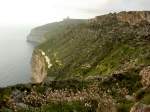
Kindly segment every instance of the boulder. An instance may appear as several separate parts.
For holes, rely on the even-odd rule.
[[[150,112],[150,105],[148,105],[142,104],[138,102],[139,103],[137,103],[131,108],[130,112]]]
[[[141,80],[142,85],[145,87],[146,87],[150,86],[150,66],[146,67],[141,70],[139,75],[140,75],[142,79]]]
[[[117,112],[116,104],[115,104],[114,100],[110,97],[106,95],[104,95],[104,97],[103,95],[98,103],[98,106],[96,112]]]
[[[23,103],[16,103],[16,105],[17,107],[27,109],[28,107],[29,106]]]

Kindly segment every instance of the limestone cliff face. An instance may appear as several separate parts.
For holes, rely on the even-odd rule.
[[[32,68],[32,82],[35,83],[40,83],[46,78],[47,74],[48,67],[49,69],[52,65],[50,62],[50,60],[45,54],[42,50],[36,50],[33,52],[32,61],[31,59],[32,64],[31,62]]]
[[[138,12],[134,11],[131,11],[127,12],[121,12],[117,14],[117,19],[124,22],[128,22],[129,24],[133,25],[140,22],[144,20],[148,22],[150,22],[150,11],[136,11]]]
[[[116,13],[111,14],[113,13],[111,13],[107,15],[97,16],[95,18],[88,20],[91,22],[95,22],[100,24],[104,22],[118,20],[116,21],[126,22],[130,24],[130,25],[134,25],[141,22],[141,21],[145,21],[150,22],[150,11],[128,11],[130,12],[122,11],[124,12]]]

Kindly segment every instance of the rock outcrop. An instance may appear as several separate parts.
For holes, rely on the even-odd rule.
[[[136,103],[131,109],[130,112],[150,112],[150,105],[145,105],[140,103]]]
[[[130,12],[122,11],[124,12],[116,13],[111,13],[107,15],[98,16],[94,17],[96,18],[90,19],[90,22],[95,22],[100,24],[107,21],[111,21],[115,20],[123,22],[126,22],[130,24],[130,25],[134,25],[141,22],[141,21],[145,21],[150,22],[150,11],[128,11]]]
[[[141,79],[142,77],[141,82],[144,87],[145,86],[150,86],[150,66],[143,68],[140,73]]]
[[[125,12],[121,12],[117,14],[117,18],[118,20],[123,22],[127,22],[132,25],[139,23],[139,22],[144,21],[150,22],[150,11],[131,11],[127,12],[123,11]]]
[[[47,69],[51,67],[52,65],[50,62],[50,60],[45,54],[42,50],[35,50],[33,54],[32,61],[32,82],[35,83],[40,83],[46,78],[47,74]]]

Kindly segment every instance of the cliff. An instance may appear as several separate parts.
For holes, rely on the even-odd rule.
[[[117,19],[124,22],[127,22],[132,25],[139,23],[142,21],[145,21],[150,22],[150,11],[131,11],[129,12],[121,12],[118,14],[117,15]]]
[[[48,69],[47,64],[45,57],[45,56],[42,51],[38,50],[39,51],[34,51],[32,59],[32,64],[31,62],[32,68],[32,82],[35,83],[41,83],[45,78],[47,74],[47,67]]]
[[[111,13],[107,15],[97,16],[95,18],[88,20],[91,22],[95,22],[100,24],[107,21],[108,22],[109,20],[112,21],[116,19],[117,21],[126,22],[130,24],[130,25],[134,25],[143,21],[145,21],[150,22],[150,11],[128,11],[130,12],[122,11],[124,12],[116,13]]]
[[[32,82],[35,83],[42,83],[45,78],[46,80],[47,74],[47,70],[51,68],[52,66],[50,59],[49,60],[48,56],[46,56],[45,52],[40,49],[36,49],[35,51],[34,49],[33,55],[31,60],[32,64],[31,62],[32,67],[31,65],[32,69]]]
[[[48,76],[56,77],[54,78],[59,79],[64,79],[72,77],[81,78],[86,78],[90,76],[94,76],[96,75],[103,76],[115,73],[126,71],[129,69],[134,68],[141,66],[148,66],[150,63],[149,57],[150,55],[150,33],[149,12],[121,12],[117,13],[99,16],[93,19],[90,19],[88,23],[84,23],[76,25],[64,30],[61,35],[53,37],[52,38],[50,33],[47,33],[46,37],[48,40],[37,47],[37,49],[41,49],[47,56],[51,61],[52,67],[46,70]]]

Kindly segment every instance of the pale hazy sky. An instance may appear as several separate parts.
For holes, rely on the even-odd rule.
[[[9,25],[14,24],[12,25],[23,24],[23,25],[30,24],[34,24],[38,25],[47,23],[60,20],[68,16],[72,18],[89,18],[106,13],[110,12],[126,10],[150,10],[150,0],[0,0],[0,25]]]

